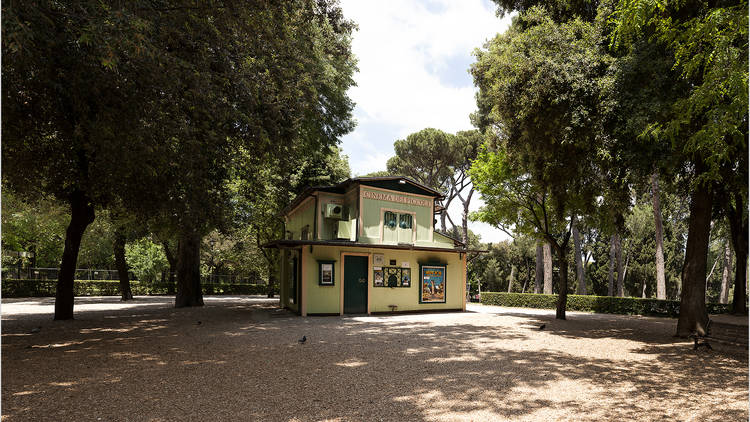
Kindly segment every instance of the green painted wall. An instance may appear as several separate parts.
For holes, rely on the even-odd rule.
[[[380,222],[382,217],[383,209],[394,210],[394,212],[403,211],[407,213],[414,213],[416,217],[413,223],[416,227],[416,242],[423,245],[431,244],[430,239],[430,234],[432,227],[433,212],[431,199],[402,192],[388,192],[370,189],[365,186],[361,186],[363,197],[366,193],[377,194],[381,194],[386,193],[398,198],[407,198],[428,202],[429,206],[424,206],[392,201],[362,197],[361,201],[363,225],[363,229],[359,241],[363,243],[381,243],[380,238]],[[395,244],[395,241],[387,242],[383,242]]]
[[[388,261],[395,259],[399,268],[404,260],[410,264],[412,281],[410,287],[372,287],[371,291],[370,306],[370,312],[390,312],[389,305],[397,305],[399,311],[450,309],[462,309],[464,300],[463,293],[463,265],[458,253],[407,251],[376,250],[372,253],[383,253],[386,266],[390,266]],[[446,264],[446,304],[419,304],[419,284],[419,263],[433,262],[434,261]],[[371,270],[369,278],[371,285],[373,275]]]
[[[295,212],[289,215],[284,230],[292,232],[292,239],[300,241],[302,229],[308,225],[309,239],[313,239],[313,233],[315,226],[314,222],[315,210],[315,200],[314,199],[308,200],[295,210]]]
[[[340,268],[340,255],[336,253],[336,249],[325,247],[314,247],[311,254],[310,247],[306,245],[303,249],[305,264],[304,273],[304,278],[306,285],[307,302],[306,307],[308,314],[329,313],[339,313],[341,279]],[[336,261],[334,265],[334,286],[319,286],[319,269],[318,260],[332,261]]]
[[[306,285],[307,300],[306,304],[307,314],[326,313],[338,313],[340,309],[340,300],[342,277],[341,252],[364,253],[370,254],[370,267],[368,271],[368,278],[371,312],[390,312],[389,305],[397,305],[399,311],[438,310],[449,310],[462,309],[464,300],[463,291],[463,264],[458,253],[392,250],[369,248],[344,248],[333,246],[314,246],[311,253],[309,246],[305,246],[302,252],[305,256],[304,281]],[[440,262],[446,264],[446,303],[419,304],[419,262]],[[396,266],[400,267],[403,262],[408,262],[412,278],[411,287],[373,287],[372,254],[383,254],[385,266],[389,266],[390,260],[396,260]],[[335,260],[335,286],[318,286],[318,260]]]

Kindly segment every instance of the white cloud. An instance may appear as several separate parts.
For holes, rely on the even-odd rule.
[[[495,6],[490,0],[386,0],[382,1],[342,0],[341,5],[345,16],[358,24],[359,30],[354,33],[352,47],[359,61],[359,71],[354,77],[357,83],[348,93],[357,105],[354,112],[358,127],[342,139],[342,149],[349,157],[352,174],[359,175],[385,169],[387,159],[393,155],[393,142],[423,128],[434,127],[451,133],[472,128],[468,115],[476,109],[475,89],[467,68],[473,61],[472,52],[500,32],[505,31],[510,23],[510,16],[500,20],[495,14]],[[495,242],[508,238],[504,233],[486,224],[469,222],[470,229],[481,235],[484,242]],[[462,211],[460,203],[450,207],[449,211],[455,222],[459,225]],[[482,204],[476,192],[470,209],[475,210]]]
[[[360,25],[353,39],[353,49],[359,60],[359,73],[355,76],[358,86],[351,89],[350,94],[358,106],[357,120],[361,123],[377,122],[399,127],[398,137],[402,137],[426,127],[434,127],[451,132],[471,128],[468,115],[476,108],[472,78],[466,73],[461,85],[447,83],[438,77],[439,72],[445,70],[448,61],[457,56],[462,56],[468,64],[473,49],[482,46],[485,41],[506,28],[509,20],[496,18],[493,4],[483,0],[430,2],[435,7],[429,8],[423,3],[412,1],[378,1],[346,0],[341,3],[345,16]]]

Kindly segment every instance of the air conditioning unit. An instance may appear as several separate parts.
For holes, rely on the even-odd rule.
[[[327,218],[339,219],[343,219],[343,205],[330,203],[326,205],[324,216]]]

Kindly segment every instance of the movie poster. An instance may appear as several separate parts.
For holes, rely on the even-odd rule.
[[[421,294],[420,301],[422,303],[446,303],[445,266],[422,266],[421,270],[420,285],[420,290]]]

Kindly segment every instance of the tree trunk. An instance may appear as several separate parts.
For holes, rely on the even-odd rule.
[[[567,273],[568,269],[567,258],[567,248],[565,244],[561,247],[557,248],[558,258],[558,263],[560,270],[560,274],[558,298],[556,313],[556,319],[566,320],[566,315],[567,291],[568,290],[567,281]]]
[[[582,295],[586,295],[586,289],[585,276],[581,252],[581,246],[580,237],[577,225],[577,217],[574,215],[571,220],[573,240],[574,240],[574,250],[577,280],[577,294]]]
[[[663,248],[663,230],[662,217],[660,205],[660,193],[658,179],[658,172],[655,170],[651,177],[652,181],[652,193],[653,209],[655,224],[655,232],[656,250],[655,254],[656,266],[656,273],[657,299],[666,300],[665,268]]]
[[[733,304],[733,313],[740,315],[746,315],[748,311],[746,302],[748,253],[748,226],[747,205],[741,195],[733,195],[734,203],[729,205],[729,213],[730,231],[736,258],[734,287]]]
[[[610,251],[608,271],[608,296],[614,296],[614,275],[616,251],[616,234],[612,234],[610,242]]]
[[[171,249],[168,241],[162,240],[162,244],[164,251],[166,257],[169,264],[169,278],[167,286],[167,294],[175,294],[175,287],[176,282],[175,278],[177,265],[177,259]],[[179,243],[178,248],[179,250]]]
[[[86,194],[76,189],[71,195],[70,199],[71,211],[71,219],[66,231],[65,243],[57,282],[54,319],[59,320],[74,319],[74,278],[79,250],[82,237],[86,229],[95,219],[95,210]]]
[[[618,297],[624,297],[624,273],[622,257],[622,239],[619,233],[616,233],[615,238],[615,252],[616,256],[617,276],[617,289],[616,293]]]
[[[624,287],[624,283],[626,279],[627,272],[629,261],[629,255],[627,255],[626,258],[622,274],[622,284]],[[622,296],[624,296],[624,289],[623,287],[623,292]]]
[[[693,190],[691,197],[690,214],[685,259],[682,271],[682,289],[679,316],[676,333],[676,337],[687,337],[694,332],[704,335],[708,318],[705,301],[705,281],[707,266],[707,257],[710,232],[712,193],[707,185],[703,184]]]
[[[515,277],[516,267],[513,265],[511,265],[511,272],[508,281],[508,288],[507,292],[510,293],[512,292],[512,286],[515,279]]]
[[[543,280],[544,274],[543,246],[541,244],[537,244],[536,249],[536,258],[535,262],[536,266],[535,273],[535,293],[540,294],[542,293]]]
[[[730,286],[730,275],[732,264],[732,258],[731,241],[727,240],[725,244],[724,252],[723,257],[723,267],[721,287],[719,299],[719,303],[724,304],[728,304],[728,293]]]
[[[115,264],[118,272],[121,297],[122,301],[132,300],[133,298],[128,271],[128,267],[125,255],[126,238],[122,229],[118,227],[115,229],[113,247],[114,245],[114,252]]]
[[[552,256],[551,245],[546,241],[543,248],[544,260],[544,294],[553,294],[553,282],[552,278],[553,274]]]
[[[175,300],[175,307],[204,306],[200,278],[200,250],[201,236],[192,230],[183,228],[180,234],[180,239],[178,244],[177,283],[177,292]]]
[[[459,198],[461,199],[463,207],[462,222],[462,241],[464,245],[468,246],[468,220],[469,208],[472,196],[474,192],[474,188],[472,186],[465,201],[460,195]]]

